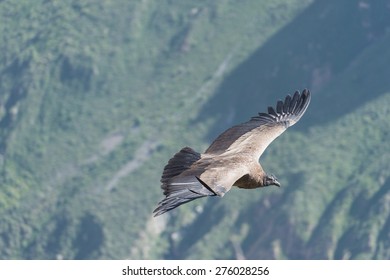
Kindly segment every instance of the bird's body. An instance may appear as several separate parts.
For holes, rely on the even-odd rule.
[[[165,197],[154,211],[156,217],[162,214],[192,200],[207,196],[222,196],[234,186],[246,189],[251,189],[274,185],[281,186],[275,176],[267,174],[258,162],[259,158],[269,144],[287,129],[298,121],[305,111],[310,102],[310,92],[305,89],[302,93],[296,92],[292,98],[289,94],[284,101],[278,101],[276,108],[268,107],[268,113],[260,113],[249,121],[233,127],[227,130],[217,137],[207,150],[202,155],[187,146],[172,157],[164,169],[161,181]]]

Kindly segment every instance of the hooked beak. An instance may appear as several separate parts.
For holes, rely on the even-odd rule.
[[[273,184],[279,187],[281,187],[281,185],[279,181],[275,180]]]

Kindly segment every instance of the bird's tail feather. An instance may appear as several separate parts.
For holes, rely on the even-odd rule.
[[[166,196],[158,205],[154,211],[155,217],[162,214],[190,201],[207,196],[214,196],[218,195],[210,187],[199,178],[195,176],[188,176],[184,177],[180,177],[174,178],[167,183],[162,186],[164,193]]]

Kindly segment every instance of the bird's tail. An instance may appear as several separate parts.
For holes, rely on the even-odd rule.
[[[189,147],[185,147],[171,158],[164,169],[161,180],[162,186],[161,186],[164,191],[165,198],[160,202],[154,212],[156,216],[160,215],[179,206],[180,205],[201,197],[218,195],[213,190],[196,175],[186,176],[178,176],[186,170],[190,168],[192,164],[200,159],[201,155]]]
[[[169,160],[167,165],[165,166],[161,179],[161,183],[165,184],[167,181],[176,176],[180,174],[186,170],[189,169],[192,164],[200,159],[201,157],[200,153],[199,153],[195,151],[191,148],[190,147],[186,147],[182,149],[177,153]]]

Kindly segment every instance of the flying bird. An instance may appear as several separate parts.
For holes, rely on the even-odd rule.
[[[284,101],[280,100],[276,103],[276,108],[268,107],[268,113],[261,113],[244,123],[231,127],[216,138],[205,152],[201,154],[188,147],[183,148],[170,159],[164,169],[161,179],[161,187],[165,196],[154,211],[155,217],[193,200],[208,196],[217,196],[222,197],[234,186],[245,189],[254,189],[274,185],[281,187],[278,179],[274,175],[265,172],[259,162],[260,157],[269,144],[285,131],[289,127],[295,124],[302,116],[308,107],[311,98],[310,91],[305,89],[301,94],[297,90],[293,96],[287,95]]]

